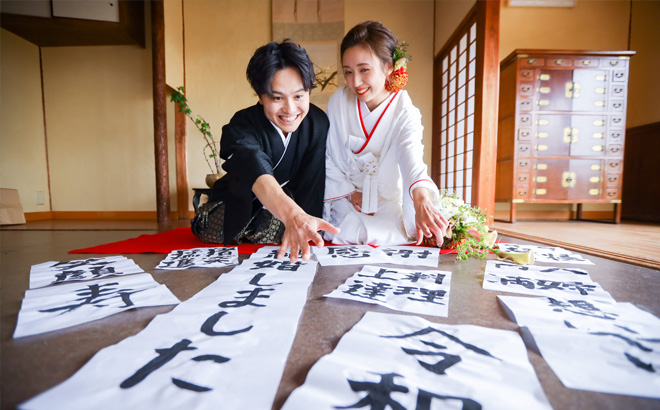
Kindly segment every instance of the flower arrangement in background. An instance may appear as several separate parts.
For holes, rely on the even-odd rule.
[[[394,93],[399,91],[404,88],[408,81],[407,62],[411,60],[411,56],[407,52],[408,44],[404,41],[396,48],[393,54],[394,67],[392,72],[386,80],[385,87],[386,91]]]
[[[203,150],[204,157],[213,174],[223,174],[224,172],[221,167],[221,160],[219,154],[219,142],[215,141],[209,125],[201,116],[197,115],[197,117],[193,118],[191,109],[189,108],[185,95],[185,90],[182,86],[177,88],[177,91],[173,91],[172,96],[170,101],[177,103],[179,112],[183,113],[192,120],[195,125],[202,134],[206,144]],[[213,160],[213,166],[209,160],[209,159]]]

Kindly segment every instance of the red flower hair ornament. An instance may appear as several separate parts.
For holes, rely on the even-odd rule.
[[[385,82],[385,89],[389,92],[395,93],[404,88],[408,81],[407,62],[412,58],[407,52],[408,44],[404,41],[396,48],[393,54],[394,69]]]

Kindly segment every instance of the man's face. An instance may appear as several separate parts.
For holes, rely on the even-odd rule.
[[[259,101],[263,106],[266,117],[280,129],[286,135],[296,130],[309,111],[309,91],[305,91],[301,76],[296,69],[288,67],[277,71],[274,75],[271,85],[272,95],[264,94],[259,97]]]

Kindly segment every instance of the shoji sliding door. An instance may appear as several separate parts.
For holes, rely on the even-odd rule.
[[[454,192],[467,203],[484,209],[491,224],[494,213],[494,205],[499,75],[499,2],[479,0],[435,58],[434,69],[434,102],[433,155],[432,174],[441,189]]]

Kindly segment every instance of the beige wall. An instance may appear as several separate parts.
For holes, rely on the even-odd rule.
[[[2,28],[0,32],[0,48],[2,65],[0,71],[0,187],[18,189],[22,206],[25,212],[41,212],[50,211],[48,181],[48,176],[45,143],[39,57],[39,48]],[[44,205],[36,205],[35,192],[43,192]]]
[[[633,127],[660,122],[660,104],[658,100],[660,96],[660,80],[658,76],[660,65],[660,1],[634,1],[632,11],[631,49],[638,52],[631,60],[629,87],[629,105],[627,113],[627,127]]]
[[[155,188],[151,64],[150,49],[143,49],[137,46],[106,46],[102,47],[57,47],[43,48],[44,86],[53,207],[54,211],[145,211],[155,209]]]
[[[476,3],[476,0],[435,0],[435,39],[434,56],[438,53],[449,39],[458,26]]]
[[[184,5],[186,88],[188,103],[195,116],[200,114],[210,125],[213,133],[219,140],[222,126],[228,122],[236,111],[255,104],[257,99],[246,79],[245,71],[249,60],[256,48],[269,42],[271,38],[271,12],[269,0],[185,0]],[[191,188],[204,186],[204,178],[210,171],[202,155],[204,145],[202,136],[192,123],[188,120],[188,179]]]
[[[184,39],[182,7],[182,0],[168,0],[163,3],[164,9],[164,22],[165,26],[164,35],[165,48],[166,84],[174,89],[184,85]]]

